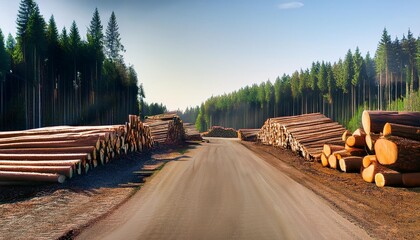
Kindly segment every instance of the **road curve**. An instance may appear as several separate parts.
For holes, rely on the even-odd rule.
[[[321,198],[270,165],[243,146],[237,140],[217,139],[210,139],[210,142],[189,151],[186,157],[169,163],[142,189],[121,207],[112,214],[83,231],[76,239],[339,239],[370,239],[366,232],[338,214]]]

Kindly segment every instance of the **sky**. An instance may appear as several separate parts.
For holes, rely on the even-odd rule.
[[[183,109],[199,105],[209,97],[231,92],[245,86],[269,80],[273,82],[279,76],[310,67],[313,61],[337,61],[344,56],[350,48],[353,52],[358,46],[363,55],[369,52],[374,55],[384,27],[393,39],[400,38],[410,30],[417,38],[420,33],[420,0],[353,0],[349,1],[323,0],[284,1],[278,0],[169,0],[35,0],[47,22],[52,13],[60,30],[65,26],[69,28],[74,19],[84,39],[95,8],[97,7],[105,30],[112,11],[115,12],[123,45],[126,50],[124,57],[126,63],[133,65],[145,90],[147,102],[163,103],[170,110]],[[0,28],[4,35],[16,33],[16,18],[20,0],[0,0]]]

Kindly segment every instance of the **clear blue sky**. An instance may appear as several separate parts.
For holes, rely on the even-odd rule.
[[[353,0],[349,1],[327,0],[278,1],[268,0],[190,0],[142,0],[136,1],[122,0],[118,1],[106,0],[36,0],[47,22],[52,13],[60,29],[64,26],[68,28],[74,19],[84,37],[95,7],[98,7],[105,30],[111,11],[115,11],[123,44],[126,48],[125,59],[127,63],[133,64],[145,89],[147,102],[161,102],[172,110],[198,105],[210,96],[227,93],[253,83],[260,83],[269,79],[273,81],[284,73],[289,74],[301,68],[308,68],[314,60],[322,60],[334,62],[343,57],[349,48],[353,50],[358,46],[363,54],[369,51],[373,55],[385,26],[393,39],[397,36],[401,38],[410,28],[416,38],[420,33],[420,0]],[[0,20],[0,27],[5,35],[16,32],[16,16],[20,0],[0,0],[1,11]]]

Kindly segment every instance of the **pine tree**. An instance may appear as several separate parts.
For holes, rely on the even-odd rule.
[[[109,20],[106,32],[105,41],[105,48],[107,57],[113,61],[122,61],[122,56],[119,52],[125,52],[124,47],[121,43],[121,40],[119,32],[119,28],[116,19],[115,13],[113,11],[112,13]]]
[[[92,81],[90,86],[91,90],[91,103],[94,104],[98,102],[99,92],[99,80],[101,77],[101,71],[103,63],[104,58],[103,51],[103,40],[104,42],[103,28],[99,14],[98,10],[99,9],[95,8],[89,28],[87,33],[88,45],[93,52],[92,54],[94,58],[93,63],[94,61],[94,69],[91,74],[93,75],[92,77],[93,81]],[[97,118],[99,117],[98,112],[96,112]]]
[[[384,97],[383,96],[383,76],[385,73],[385,89],[387,89],[388,85],[389,62],[390,51],[391,45],[391,39],[387,32],[386,27],[383,31],[382,37],[378,45],[377,52],[376,50],[375,60],[376,70],[379,76],[379,87],[378,91],[379,101],[379,110],[380,110],[384,109],[383,102]]]

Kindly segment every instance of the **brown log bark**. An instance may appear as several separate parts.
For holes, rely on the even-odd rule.
[[[366,144],[365,137],[366,136],[362,136],[354,135],[349,137],[348,137],[346,141],[346,144],[351,147],[362,148],[364,148]]]
[[[420,187],[420,173],[418,172],[416,173],[406,173],[402,174],[402,178],[403,184],[405,187]]]
[[[26,172],[47,173],[54,173],[58,174],[63,175],[69,178],[72,178],[73,174],[73,170],[72,166],[34,166],[14,165],[0,165],[0,171],[22,172]]]
[[[62,175],[58,174],[43,173],[23,172],[18,172],[0,171],[0,182],[31,182],[55,182],[62,183],[64,182],[66,177]]]
[[[420,172],[420,142],[408,139],[397,137],[391,137],[388,139],[380,139],[376,142],[374,147],[376,156],[378,160],[381,164],[386,166],[391,169],[401,172]]]
[[[0,154],[0,160],[66,160],[83,159],[87,159],[87,154]]]
[[[420,141],[420,127],[417,127],[404,125],[392,123],[386,123],[384,126],[383,131],[383,135],[386,137],[393,135],[391,136],[397,136],[406,138],[418,141]]]
[[[339,164],[341,171],[349,173],[352,172],[360,172],[360,170],[362,165],[363,159],[362,157],[354,156],[349,156],[351,157],[346,157],[339,159]]]
[[[368,134],[371,133],[380,133],[383,129],[384,125],[387,123],[393,123],[412,126],[420,127],[420,112],[402,112],[380,111],[364,111],[362,115],[362,123],[364,131]]]
[[[325,157],[329,157],[332,153],[332,152],[344,150],[344,146],[340,145],[326,144],[324,144],[323,147],[323,153],[327,156]]]
[[[378,187],[391,186],[402,186],[403,184],[402,178],[402,174],[396,171],[389,169],[383,168],[385,169],[381,169],[380,172],[376,173],[375,176],[375,182]]]

